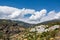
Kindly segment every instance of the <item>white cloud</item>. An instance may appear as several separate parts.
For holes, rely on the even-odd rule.
[[[43,9],[39,11],[37,11],[33,9],[24,9],[26,8],[20,9],[16,8],[7,6],[0,6],[0,19],[5,19],[18,20],[23,21],[29,23],[35,24],[46,21],[55,19],[59,19],[60,17],[60,12],[56,13],[55,11],[50,11],[48,14],[46,9]],[[27,18],[23,18],[25,17],[23,16],[29,14],[31,14],[31,16]],[[47,15],[46,16],[46,14],[47,14]]]
[[[44,16],[41,20],[40,22],[51,20],[56,19],[54,18],[56,14],[55,11],[51,11],[46,15],[48,16]]]
[[[35,12],[34,15],[33,14],[30,18],[30,20],[36,20],[40,18],[46,14],[47,12],[44,8],[43,10]]]
[[[58,12],[54,18],[59,19],[60,17],[60,12]]]

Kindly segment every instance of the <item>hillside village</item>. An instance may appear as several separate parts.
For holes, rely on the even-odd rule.
[[[49,25],[42,25],[38,26],[34,27],[36,28],[31,28],[30,32],[31,31],[34,31],[32,32],[37,31],[39,33],[50,31],[52,31],[60,27],[60,25],[56,25],[49,27],[47,26]]]

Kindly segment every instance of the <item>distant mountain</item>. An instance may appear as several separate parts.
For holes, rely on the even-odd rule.
[[[8,24],[15,24],[25,27],[25,28],[34,26],[36,24],[31,24],[20,21],[13,20],[1,19],[0,20],[0,24],[5,24],[3,23]]]
[[[52,25],[56,24],[60,24],[60,19],[56,19],[52,20],[46,21],[35,25],[50,25],[48,24]]]
[[[35,26],[35,24],[30,24],[25,22],[19,21],[13,21],[15,22],[22,26],[27,27],[25,28]]]
[[[51,25],[56,24],[60,24],[60,19],[56,19],[47,21],[40,23],[36,24],[32,24],[26,23],[22,21],[13,20],[1,19],[0,20],[0,24],[16,24],[22,26],[26,28],[35,26],[40,25],[46,25],[53,24]]]

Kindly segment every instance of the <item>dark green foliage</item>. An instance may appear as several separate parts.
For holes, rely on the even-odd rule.
[[[3,38],[3,32],[0,32],[0,39]]]

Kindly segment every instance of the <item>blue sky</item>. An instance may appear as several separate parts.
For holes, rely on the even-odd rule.
[[[41,23],[42,22],[56,19],[60,19],[60,0],[0,0],[0,19],[9,19],[22,21],[33,24]],[[54,10],[55,10],[55,11],[54,12]]]
[[[60,9],[60,0],[0,0],[0,6],[4,5],[2,6],[6,5],[4,6],[10,6],[18,8],[24,8],[33,9],[37,10],[46,9],[49,11],[54,10],[59,11]]]

